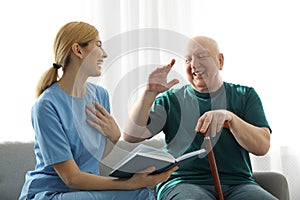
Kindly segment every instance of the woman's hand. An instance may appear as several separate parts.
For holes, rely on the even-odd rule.
[[[113,117],[105,110],[105,108],[95,101],[93,101],[94,106],[95,104],[96,109],[91,106],[92,105],[87,104],[86,109],[86,111],[87,115],[92,119],[87,119],[87,123],[94,127],[96,129],[103,134],[111,141],[115,144],[119,139],[121,135],[120,129],[119,128]]]
[[[164,172],[158,174],[152,175],[151,173],[155,171],[155,167],[151,167],[141,172],[135,174],[128,180],[130,185],[132,186],[132,189],[140,188],[145,187],[151,187],[157,185],[158,183],[167,181],[171,175],[174,171],[178,170],[179,167],[178,166],[174,166],[174,167]]]

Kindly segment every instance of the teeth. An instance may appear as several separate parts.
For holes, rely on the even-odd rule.
[[[199,75],[203,75],[205,73],[203,72],[193,72],[192,74],[195,76]]]

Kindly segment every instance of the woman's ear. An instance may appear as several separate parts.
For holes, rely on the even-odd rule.
[[[73,54],[74,52],[74,55],[81,59],[83,59],[83,54],[81,46],[77,43],[75,43],[72,45],[72,49],[71,47]]]

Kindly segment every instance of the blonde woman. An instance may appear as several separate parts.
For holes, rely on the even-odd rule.
[[[137,199],[145,200],[155,198],[147,186],[153,186],[160,182],[167,180],[176,167],[166,172],[156,175],[149,175],[153,169],[146,170],[147,172],[135,174],[131,179],[119,179],[101,176],[98,166],[101,160],[111,149],[120,137],[120,131],[114,119],[110,114],[109,98],[107,90],[100,86],[87,82],[88,77],[96,77],[101,75],[101,66],[107,55],[101,45],[98,30],[92,25],[82,22],[71,22],[64,25],[57,34],[54,44],[55,63],[40,79],[37,89],[37,100],[32,109],[32,123],[35,133],[35,141],[34,150],[36,155],[37,163],[34,170],[27,172],[25,182],[19,200],[30,199],[59,199],[64,200],[91,199],[128,199],[132,200]],[[58,76],[58,71],[61,67],[63,72],[61,79]]]

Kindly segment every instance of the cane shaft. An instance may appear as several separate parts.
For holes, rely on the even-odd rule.
[[[224,199],[221,186],[219,177],[216,163],[213,151],[211,142],[210,137],[206,136],[204,140],[205,142],[206,149],[208,153],[208,157],[211,170],[214,181],[216,191],[218,196],[218,200],[224,200]]]

